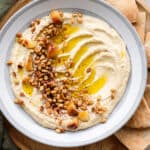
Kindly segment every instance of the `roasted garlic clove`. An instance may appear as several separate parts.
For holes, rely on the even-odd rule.
[[[71,130],[76,130],[74,129],[78,128],[79,124],[79,122],[78,118],[74,118],[68,123],[67,128]]]
[[[72,101],[67,107],[67,111],[70,116],[77,116],[78,115],[78,111],[74,103]]]
[[[58,53],[58,48],[55,46],[50,44],[48,47],[47,56],[49,58],[55,57]]]
[[[54,23],[58,24],[62,23],[63,20],[62,16],[63,16],[59,11],[55,10],[53,10],[52,12],[51,10],[50,16],[53,22]]]

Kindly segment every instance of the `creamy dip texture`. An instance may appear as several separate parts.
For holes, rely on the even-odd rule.
[[[105,22],[97,18],[78,13],[76,14],[58,12],[63,22],[59,22],[59,18],[54,19],[52,15],[44,17],[33,22],[31,26],[25,30],[22,34],[18,34],[14,45],[9,63],[10,67],[10,73],[12,88],[16,97],[16,103],[20,105],[29,115],[41,125],[48,128],[56,129],[56,131],[61,132],[65,130],[75,131],[87,128],[97,124],[106,122],[108,117],[122,97],[125,91],[130,73],[130,62],[125,43],[118,33],[109,25]],[[46,34],[51,31],[52,27],[49,25],[55,26],[55,30],[63,28],[62,30],[53,35]],[[49,65],[42,70],[38,65],[38,58],[42,60],[43,65],[49,62]],[[43,45],[41,37],[50,39],[50,43]],[[49,50],[53,51],[57,48],[57,54],[51,55],[52,53],[45,55]],[[43,80],[36,79],[36,84],[31,82],[40,76],[41,71],[42,73]],[[56,85],[52,88],[53,80]],[[45,91],[45,87],[51,91]],[[49,73],[55,71],[52,75]],[[49,57],[44,60],[44,57]],[[65,90],[64,87],[64,82],[65,84]]]

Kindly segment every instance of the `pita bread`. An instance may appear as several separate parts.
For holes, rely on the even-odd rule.
[[[148,13],[150,14],[150,7],[146,4],[145,0],[136,0],[136,1],[138,4],[139,5]]]
[[[144,95],[147,103],[149,107],[150,110],[150,85],[149,83],[146,87]]]
[[[137,17],[137,21],[134,25],[135,28],[140,37],[142,42],[144,43],[145,36],[146,22],[146,13],[144,12],[139,12]]]
[[[142,101],[139,107],[133,116],[126,125],[127,127],[136,128],[146,128],[150,127],[150,109],[144,97],[143,97]]]
[[[128,149],[133,150],[143,150],[149,146],[150,144],[150,128],[146,129],[134,129],[128,128],[124,128],[122,129],[114,135],[116,135],[116,136]]]
[[[148,77],[147,84],[150,84],[150,70],[148,73]]]
[[[150,32],[146,33],[145,46],[149,46],[150,48]]]
[[[150,69],[150,33],[149,31],[146,35],[146,38],[144,46],[145,46],[146,53],[148,66]]]
[[[146,12],[146,33],[149,32],[150,32],[150,6],[146,4],[145,0],[135,0],[137,1],[141,1],[141,3],[137,2],[139,11],[143,11]],[[146,6],[146,7],[145,8],[145,6]],[[147,10],[148,10],[148,11],[147,12]]]
[[[146,21],[146,32],[150,32],[150,14],[147,14]]]
[[[128,18],[131,23],[135,23],[136,21],[138,12],[138,8],[136,4],[135,0],[107,0],[108,2],[109,3],[113,6],[119,10]]]

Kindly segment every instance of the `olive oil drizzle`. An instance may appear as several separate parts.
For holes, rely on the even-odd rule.
[[[107,77],[108,78],[106,74],[101,75],[96,81],[95,81],[90,85],[87,87],[85,88],[87,89],[89,94],[94,94],[98,92],[101,88],[103,88],[107,81]]]
[[[22,86],[23,90],[27,95],[32,96],[33,90],[33,86],[30,86],[32,85],[28,82],[24,82],[26,83],[22,83]]]
[[[80,42],[85,39],[87,39],[93,36],[91,35],[80,35],[80,36],[73,38],[67,42],[69,43],[65,44],[67,45],[63,47],[60,51],[60,53],[67,53],[71,51],[73,51],[71,50],[79,44],[79,42]]]
[[[83,44],[79,50],[78,50],[73,59],[73,63],[77,63],[84,54],[89,50],[90,46],[95,46],[93,45],[99,43],[100,45],[100,42],[98,41],[92,42],[94,41],[86,43],[84,45]]]
[[[90,74],[87,79],[86,79],[82,82],[81,80],[81,85],[79,87],[80,90],[82,90],[88,85],[94,81],[96,73],[96,72],[92,67]]]

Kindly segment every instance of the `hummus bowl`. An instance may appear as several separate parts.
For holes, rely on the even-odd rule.
[[[8,120],[20,131],[29,137],[37,141],[50,145],[64,147],[71,147],[89,144],[105,138],[112,134],[124,125],[129,119],[139,105],[144,89],[146,82],[146,63],[145,54],[141,43],[135,31],[127,20],[116,11],[105,3],[100,1],[86,1],[86,8],[84,8],[85,1],[79,2],[57,0],[55,1],[45,0],[30,3],[18,12],[6,23],[1,32],[0,42],[1,41],[0,49],[4,48],[0,53],[1,74],[0,75],[1,85],[0,96],[1,94],[0,108]],[[48,128],[54,129],[58,132],[68,131],[64,133],[59,134]],[[16,103],[20,105],[21,107],[14,104],[14,98]],[[23,107],[27,114],[20,108]],[[11,66],[7,67],[6,62]],[[67,132],[69,131],[75,131],[77,132]]]

